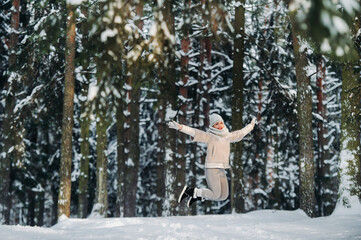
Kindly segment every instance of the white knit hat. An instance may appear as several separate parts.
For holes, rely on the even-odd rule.
[[[209,116],[210,122],[210,126],[212,126],[216,123],[219,122],[223,122],[224,124],[224,122],[221,116],[217,114],[214,113]]]

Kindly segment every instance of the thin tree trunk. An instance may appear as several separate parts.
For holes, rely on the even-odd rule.
[[[129,106],[129,113],[130,111],[129,120],[129,129],[127,129],[129,135],[128,150],[129,150],[126,162],[124,164],[124,217],[132,217],[136,216],[136,196],[138,179],[139,161],[139,98],[140,90],[136,86],[136,81],[132,81],[134,82],[129,82],[129,85],[132,85],[131,95],[129,95],[129,99],[131,99]],[[133,74],[135,80],[139,77],[134,69]]]
[[[43,191],[38,193],[38,199],[39,197],[38,206],[37,222],[37,226],[43,226],[44,224],[44,218],[45,202],[45,190]]]
[[[123,112],[124,106],[123,100],[124,99],[120,98],[116,101],[118,102],[116,113],[116,121],[117,143],[117,176],[118,184],[117,189],[116,212],[116,217],[121,217],[124,213],[124,208],[123,210],[124,202],[124,195],[123,197],[124,191],[123,192],[124,186],[124,167],[125,160],[124,162],[125,157],[124,152],[124,122],[125,120]]]
[[[163,213],[166,193],[166,173],[165,169],[166,165],[166,154],[168,142],[170,141],[169,136],[169,129],[165,126],[166,116],[166,112],[169,102],[172,97],[169,91],[169,86],[174,85],[172,77],[175,75],[172,75],[174,66],[174,47],[172,43],[167,39],[165,42],[163,49],[165,58],[163,63],[161,63],[161,68],[159,73],[160,79],[160,93],[158,96],[159,107],[158,114],[158,136],[157,171],[157,215],[162,217]],[[163,15],[168,29],[173,36],[174,34],[174,22],[173,5],[173,1],[165,1],[162,10]]]
[[[107,217],[108,205],[108,193],[107,189],[108,171],[108,161],[106,152],[107,150],[107,133],[106,135],[107,127],[107,119],[106,121],[107,108],[105,103],[105,99],[98,99],[97,108],[96,110],[97,114],[97,122],[96,126],[97,138],[97,145],[96,150],[97,154],[96,169],[97,174],[96,179],[97,179],[96,188],[96,203],[94,207],[93,206],[93,211],[97,212],[100,216]]]
[[[28,210],[27,221],[27,225],[34,226],[35,226],[35,194],[30,188],[27,193],[28,197]]]
[[[245,17],[244,0],[236,1],[237,6],[235,10],[235,22],[234,45],[234,56],[233,77],[232,100],[232,131],[241,129],[243,125],[243,121],[242,117],[243,113],[243,97],[244,79],[243,81],[244,74],[243,70],[244,54],[244,37]],[[244,185],[242,161],[242,143],[237,143],[232,145],[233,159],[233,170],[231,192],[231,200],[232,210],[238,213],[245,212],[244,191]]]
[[[276,176],[275,180],[274,193],[275,202],[277,203],[276,208],[277,209],[281,209],[282,202],[281,200],[280,181],[280,176],[279,161],[280,163],[279,154],[279,143],[280,141],[278,129],[279,123],[279,122],[276,116],[275,118],[276,124],[276,133],[274,139],[275,146],[274,151],[274,158],[275,162],[274,166],[274,172]]]
[[[67,35],[66,39],[65,62],[65,79],[64,100],[63,109],[62,132],[61,160],[60,173],[60,179],[58,203],[58,218],[62,215],[69,217],[70,215],[71,184],[71,174],[72,152],[72,133],[73,127],[74,85],[75,52],[75,31],[76,25],[75,8],[72,4],[67,4]]]
[[[307,66],[308,62],[305,48],[301,52],[299,40],[300,35],[299,31],[298,24],[295,18],[295,12],[290,12],[290,15],[292,27],[292,34],[295,62],[297,85],[298,124],[299,128],[299,141],[300,159],[299,163],[300,169],[300,208],[305,211],[308,216],[313,217],[315,216],[315,203],[314,170],[313,142],[312,121],[312,93],[310,87],[310,79],[307,75],[305,68]]]
[[[80,123],[80,133],[81,143],[80,149],[81,153],[80,166],[79,185],[78,208],[78,218],[86,218],[88,211],[88,196],[89,162],[89,150],[90,146],[89,142],[90,120],[87,113],[88,109],[87,108],[87,104],[86,100],[81,103],[81,112]],[[87,90],[88,84],[83,84],[82,95],[83,97],[87,96]]]
[[[211,88],[211,62],[212,45],[211,38],[209,37],[205,37],[204,42],[205,46],[205,51],[206,65],[207,69],[206,71],[207,81],[204,82],[207,83],[203,86],[205,87],[204,92],[204,97],[206,101],[205,100],[204,107],[204,117],[205,115],[204,122],[204,126],[205,128],[209,127],[210,103],[210,97],[209,92]]]
[[[16,94],[17,84],[16,74],[12,74],[9,78],[4,87],[7,91],[4,110],[5,113],[3,121],[3,136],[1,140],[3,141],[3,147],[2,152],[6,154],[0,154],[0,215],[0,223],[10,224],[10,208],[11,204],[10,189],[10,178],[11,164],[13,157],[12,148],[14,145],[16,134],[16,126],[14,116],[14,109],[16,100],[15,96]],[[18,42],[18,36],[16,32],[19,28],[19,23],[20,13],[19,9],[20,5],[20,0],[12,0],[11,26],[14,31],[10,34],[9,55],[9,68],[11,72],[15,72],[17,55],[16,54]]]
[[[166,144],[165,139],[166,139],[165,134],[165,117],[166,105],[167,101],[165,97],[160,94],[158,97],[159,101],[158,120],[158,131],[157,150],[158,148],[157,157],[157,191],[156,189],[157,197],[157,215],[162,217],[163,209],[163,203],[165,195],[165,188],[164,163],[166,155],[165,156],[166,147],[165,149]],[[164,82],[162,82],[160,88],[160,93],[165,93],[166,91],[166,87]]]
[[[188,66],[189,58],[188,53],[190,49],[189,29],[189,25],[185,25],[182,30],[182,34],[183,34],[181,42],[181,48],[184,54],[181,57],[181,72],[180,76],[182,83],[179,89],[180,95],[183,99],[181,104],[179,120],[180,124],[184,124],[187,125],[187,104],[185,101],[188,96],[188,90],[186,86],[189,79],[188,70]],[[179,137],[178,154],[176,162],[175,160],[176,168],[176,174],[175,187],[176,193],[180,193],[185,183],[185,175],[186,155],[186,134],[180,134]],[[184,5],[184,19],[190,18],[189,8],[190,8],[190,0],[185,0]],[[178,214],[183,215],[185,214],[185,207],[184,202],[179,208],[174,210],[177,211],[178,209]]]
[[[200,42],[200,54],[199,61],[200,65],[198,71],[198,81],[195,100],[194,107],[195,105],[195,111],[193,119],[193,126],[196,128],[200,128],[200,116],[202,111],[201,110],[201,102],[204,92],[203,86],[204,61],[205,57],[204,53],[205,49],[205,44],[204,37],[201,37]],[[191,186],[196,186],[197,168],[196,166],[197,158],[200,157],[200,150],[199,146],[196,143],[192,145],[192,149],[193,157],[191,160],[191,170],[193,177],[191,180]],[[192,210],[192,215],[196,215],[197,213],[197,205],[193,203]],[[203,6],[205,4],[203,0],[202,2]],[[205,35],[206,31],[204,31]]]
[[[206,79],[204,87],[204,97],[206,101],[205,102],[203,106],[204,107],[203,112],[205,117],[204,120],[204,126],[207,128],[210,124],[209,120],[210,110],[210,96],[209,92],[211,89],[211,69],[212,61],[211,63],[212,51],[212,44],[211,39],[210,37],[206,35],[207,37],[206,36],[204,40],[205,54],[205,65],[206,71],[205,71],[207,79]],[[212,202],[210,201],[206,201],[205,204],[206,213],[208,214],[212,214],[213,213],[212,208]]]
[[[15,32],[19,29],[20,17],[20,0],[13,0],[12,3],[12,8],[13,10],[11,14],[11,27],[14,31],[10,36],[10,41],[9,50],[10,54],[9,59],[9,66],[10,68],[14,67],[16,62],[17,56],[16,52],[18,43],[18,34]]]
[[[124,103],[122,98],[118,98],[120,99],[117,99],[116,122],[117,145],[117,178],[118,184],[117,189],[116,212],[116,217],[119,217],[124,215],[124,176],[125,162],[124,143],[125,138],[124,137],[124,127],[125,119],[123,111],[124,109]]]
[[[124,214],[125,217],[136,217],[136,196],[138,179],[139,163],[139,157],[140,159],[139,150],[140,152],[139,145],[139,103],[140,89],[134,86],[132,88],[132,93],[130,115],[131,119],[130,126],[130,139],[129,154],[128,159],[125,166],[125,174],[124,193],[125,197]]]
[[[126,163],[125,161],[124,178],[124,217],[136,217],[136,197],[138,181],[139,169],[140,154],[139,141],[139,134],[140,102],[139,104],[140,96],[140,91],[139,82],[142,76],[139,70],[142,67],[139,61],[132,66],[132,75],[133,77],[130,82],[131,90],[128,100],[130,100],[129,110],[130,114],[129,125],[129,153]],[[143,1],[140,1],[136,8],[137,15],[140,19],[143,16]],[[137,25],[140,30],[144,29],[143,28],[143,21],[139,20]]]
[[[163,215],[173,215],[173,212],[177,205],[177,193],[174,187],[176,165],[173,163],[176,158],[176,140],[177,132],[167,127],[163,130],[165,130],[165,143],[164,162],[163,173],[160,177],[160,171],[158,172],[160,180],[165,182],[159,184],[163,186],[164,183],[164,193],[165,199],[163,207]],[[177,95],[175,82],[177,81],[175,78],[176,74],[175,63],[175,46],[172,44],[168,44],[168,49],[163,49],[169,52],[166,54],[167,58],[168,64],[166,64],[165,72],[164,76],[168,90],[165,95],[166,99],[166,109],[176,109],[176,103]],[[165,7],[164,12],[164,17],[167,24],[168,29],[173,36],[175,36],[175,27],[174,22],[175,22],[173,10],[173,5],[174,1],[164,1],[164,5]],[[164,93],[159,93],[162,95]],[[178,119],[173,119],[176,121]]]
[[[326,83],[325,85],[326,77],[325,73],[326,71],[325,62],[322,56],[318,56],[317,73],[317,107],[317,113],[321,116],[322,120],[319,120],[317,126],[317,140],[318,144],[317,155],[318,153],[317,162],[316,174],[317,184],[317,194],[316,196],[318,208],[318,216],[323,216],[332,214],[332,195],[326,189],[332,189],[332,181],[330,167],[330,163],[326,163],[329,158],[329,151],[327,146],[328,142],[326,137],[327,133],[327,129],[324,125],[324,122],[327,122],[327,116],[326,112],[327,108],[324,103],[327,100],[326,95]]]
[[[81,106],[80,121],[80,134],[81,142],[80,151],[81,155],[80,164],[79,187],[78,206],[78,218],[86,218],[88,211],[88,196],[89,162],[89,149],[90,151],[89,136],[90,125],[89,112],[90,111],[87,98],[88,94],[89,83],[90,77],[88,64],[83,64],[84,78],[82,83],[81,98],[80,102]],[[85,20],[81,25],[81,30],[83,35],[82,42],[83,46],[87,46],[88,40],[88,34],[87,23]],[[87,18],[88,14],[87,8],[82,5],[81,10],[82,14]]]

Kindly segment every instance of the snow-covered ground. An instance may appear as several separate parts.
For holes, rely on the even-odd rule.
[[[213,215],[174,217],[144,218],[109,218],[103,219],[99,218],[77,219],[71,218],[62,220],[56,225],[50,228],[22,226],[0,226],[0,240],[14,239],[19,240],[31,240],[35,239],[48,240],[61,240],[82,239],[86,240],[99,239],[135,239],[168,240],[180,239],[184,240],[189,239],[233,239],[252,240],[269,239],[285,240],[290,239],[295,240],[299,239],[306,240],[342,240],[340,239],[350,240],[361,239],[361,214],[345,215],[335,215],[328,217],[310,219],[301,210],[293,211],[285,211],[263,210],[261,211],[256,211],[245,214]]]

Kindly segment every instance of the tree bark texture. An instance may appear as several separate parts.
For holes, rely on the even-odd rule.
[[[177,151],[176,147],[177,137],[177,130],[166,128],[163,127],[163,133],[160,133],[162,127],[159,125],[158,130],[159,134],[163,134],[163,139],[158,139],[158,142],[163,141],[160,145],[158,158],[157,175],[157,196],[163,196],[164,194],[165,201],[158,201],[158,215],[160,212],[160,208],[162,208],[162,215],[173,215],[177,204],[177,195],[176,190],[173,186],[175,181],[176,167],[175,162]],[[176,103],[177,95],[175,82],[176,70],[175,46],[167,39],[163,48],[165,58],[164,59],[164,64],[161,68],[162,73],[161,88],[168,89],[164,92],[160,92],[158,99],[163,99],[160,103],[163,113],[160,113],[159,119],[170,120],[165,118],[167,114],[166,110],[170,108],[174,110],[177,108]],[[164,1],[163,15],[169,31],[175,37],[175,16],[173,7],[174,1]],[[176,116],[168,116],[176,121],[177,121]],[[160,159],[161,155],[165,158]]]
[[[181,100],[180,110],[179,123],[187,125],[187,104],[186,100],[188,96],[188,89],[186,85],[189,79],[188,65],[189,59],[188,55],[190,48],[189,29],[190,25],[186,24],[183,26],[182,33],[181,48],[184,54],[182,54],[181,59],[181,71],[180,76],[182,84],[179,89],[179,93],[183,100]],[[178,148],[178,152],[175,163],[175,168],[176,172],[174,189],[177,194],[181,192],[183,187],[185,183],[185,179],[186,149],[186,135],[182,133],[178,134],[179,141]],[[185,0],[184,5],[185,11],[183,16],[185,20],[190,18],[190,14],[189,10],[190,6],[190,0]],[[185,215],[185,202],[181,202],[183,203],[175,208],[179,215]]]
[[[97,139],[97,145],[96,150],[97,156],[96,165],[96,173],[97,173],[96,177],[97,181],[96,186],[96,203],[94,209],[100,216],[107,217],[108,203],[108,193],[107,189],[108,173],[108,169],[107,164],[108,166],[107,151],[107,118],[106,113],[107,115],[107,110],[105,102],[105,99],[98,99],[104,101],[103,103],[97,103],[97,121],[96,125]]]
[[[299,129],[299,144],[300,158],[299,162],[300,180],[300,208],[305,211],[308,216],[313,217],[315,216],[315,197],[314,174],[313,134],[312,129],[312,93],[310,83],[310,79],[307,75],[305,68],[308,64],[306,53],[307,48],[301,49],[300,42],[300,34],[297,22],[295,18],[295,12],[290,12],[290,15],[292,27],[292,37],[294,53],[296,73],[297,87],[298,123]]]
[[[157,163],[157,215],[162,216],[167,207],[164,206],[166,194],[166,171],[165,171],[167,164],[167,149],[170,149],[170,142],[172,141],[171,134],[176,132],[170,129],[165,125],[166,121],[166,112],[168,107],[172,105],[171,100],[174,96],[169,88],[174,85],[175,67],[175,56],[173,43],[169,39],[165,39],[163,48],[164,56],[163,62],[160,65],[159,73],[160,81],[159,85],[160,91],[158,98],[159,105],[158,112],[158,122],[157,126],[158,130],[158,137],[157,144],[158,142]],[[165,1],[162,9],[162,13],[168,29],[170,33],[174,36],[175,31],[174,28],[174,24],[173,1]]]
[[[64,97],[63,112],[62,127],[61,152],[60,175],[60,179],[58,203],[58,218],[62,215],[69,217],[70,215],[71,184],[71,174],[72,152],[72,135],[74,120],[73,122],[74,100],[74,79],[75,57],[75,33],[76,25],[75,8],[72,4],[67,4],[67,33],[66,38],[65,61],[65,82]]]
[[[15,95],[18,83],[16,75],[12,71],[15,70],[17,57],[16,52],[18,44],[18,36],[17,32],[19,28],[20,13],[19,9],[20,5],[20,0],[12,0],[11,27],[14,31],[10,34],[9,53],[9,70],[12,72],[8,80],[5,84],[4,89],[6,89],[5,105],[4,110],[5,113],[3,121],[3,137],[2,135],[3,148],[1,152],[5,153],[0,155],[0,199],[0,223],[10,224],[10,214],[11,198],[9,189],[10,187],[10,175],[11,163],[14,159],[13,147],[15,145],[16,131],[16,126],[15,122],[14,109],[16,101]]]
[[[116,123],[117,145],[117,178],[118,184],[117,189],[116,212],[116,217],[121,217],[124,213],[124,173],[125,163],[124,158],[125,160],[124,147],[124,126],[125,118],[123,113],[124,107],[124,103],[122,98],[121,98],[117,100],[118,106],[117,104],[116,117]]]
[[[90,148],[89,139],[90,121],[89,117],[90,111],[88,102],[87,98],[88,94],[89,83],[90,77],[88,64],[83,64],[83,69],[84,69],[82,86],[81,93],[82,98],[79,100],[81,105],[80,122],[80,139],[81,137],[80,150],[81,155],[80,164],[79,186],[78,207],[78,218],[86,218],[88,211],[88,193],[89,171],[89,160]],[[81,30],[83,35],[82,42],[82,46],[87,46],[88,40],[88,34],[87,23],[85,20],[81,25]],[[87,8],[82,5],[81,10],[82,14],[86,17],[88,16]]]
[[[244,41],[245,11],[244,7],[245,1],[241,0],[242,1],[237,1],[238,5],[235,10],[235,18],[234,49],[234,56],[233,77],[232,100],[232,131],[237,130],[242,128],[243,124],[243,102],[244,74],[243,70],[244,54]],[[240,142],[232,145],[233,159],[233,170],[231,190],[231,199],[232,211],[238,213],[245,212],[244,191],[244,180],[242,162],[242,143]]]
[[[128,145],[129,151],[128,157],[125,163],[124,176],[124,194],[125,198],[124,203],[124,217],[136,217],[136,208],[137,192],[139,169],[140,154],[139,139],[139,135],[140,101],[140,81],[142,77],[138,69],[141,69],[142,65],[138,61],[132,68],[132,76],[130,80],[131,91],[128,100],[130,100],[129,110],[130,114],[129,124],[129,137],[130,145]],[[141,1],[136,8],[137,16],[142,17],[143,15],[143,2]],[[143,21],[138,21],[138,27],[141,31],[143,27]]]
[[[129,85],[133,87],[127,99],[130,99],[129,110],[130,115],[129,122],[129,129],[126,130],[129,131],[129,135],[128,152],[124,166],[124,217],[134,217],[136,214],[136,196],[138,179],[139,161],[139,100],[140,88],[138,90],[136,81],[131,81]],[[141,76],[136,74],[136,72],[134,69],[133,74],[134,80]]]
[[[334,205],[332,203],[332,195],[329,190],[333,189],[332,174],[330,169],[331,165],[329,162],[330,158],[328,142],[327,133],[328,135],[327,127],[323,124],[327,122],[327,107],[324,103],[327,101],[326,86],[326,69],[325,62],[322,56],[319,55],[317,65],[317,75],[316,79],[317,91],[317,113],[322,119],[318,120],[317,127],[317,163],[316,174],[317,184],[316,199],[318,208],[317,215],[320,216],[326,216],[331,214],[333,210]]]

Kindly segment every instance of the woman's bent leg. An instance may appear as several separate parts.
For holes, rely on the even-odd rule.
[[[223,173],[221,176],[220,180],[221,182],[221,195],[219,199],[218,199],[219,201],[223,201],[227,199],[229,194],[229,189],[227,177],[224,169],[221,169]]]
[[[208,200],[219,200],[226,195],[227,195],[228,198],[228,184],[224,169],[213,169],[206,168],[205,172],[208,188],[198,189],[196,194],[198,197],[202,197]]]

